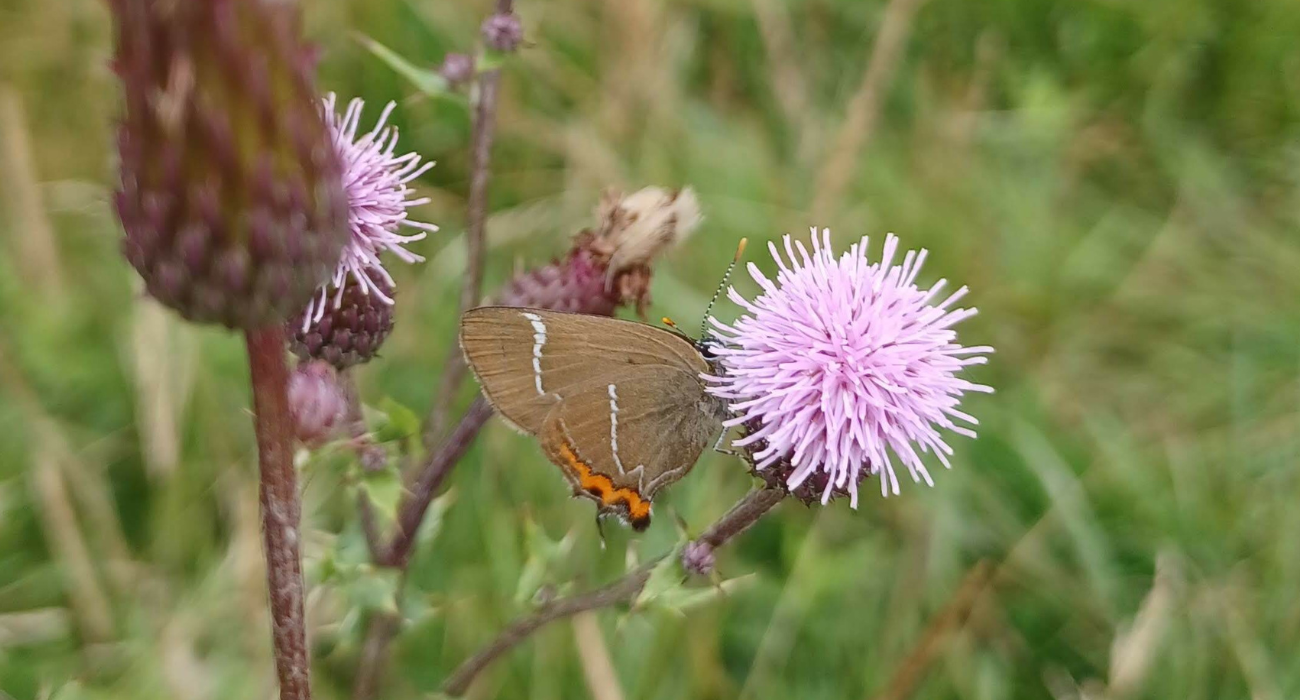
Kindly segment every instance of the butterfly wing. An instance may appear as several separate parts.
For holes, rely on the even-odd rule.
[[[538,437],[548,458],[562,469],[577,493],[599,502],[602,511],[615,512],[628,518],[637,529],[649,523],[650,502],[657,490],[681,477],[692,467],[709,441],[721,431],[721,403],[709,396],[699,376],[708,366],[691,342],[662,329],[617,319],[511,307],[482,307],[468,312],[462,318],[461,345],[487,396],[502,415],[520,429]]]

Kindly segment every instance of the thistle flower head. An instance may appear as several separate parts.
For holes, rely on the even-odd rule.
[[[957,409],[964,391],[992,391],[956,376],[964,367],[984,363],[991,348],[958,345],[953,326],[977,311],[952,306],[967,293],[965,286],[943,298],[944,280],[924,290],[915,283],[927,251],[909,251],[897,263],[898,239],[887,235],[880,261],[869,262],[866,237],[837,258],[831,251],[829,230],[813,231],[812,250],[786,236],[783,242],[784,258],[773,243],[768,247],[780,270],[774,282],[751,263],[748,270],[763,292],[752,302],[730,288],[728,296],[746,311],[733,325],[713,321],[721,346],[716,349],[719,376],[709,377],[711,393],[728,401],[735,416],[728,424],[745,426],[746,435],[733,444],[750,450],[758,470],[777,469],[792,492],[813,483],[823,504],[834,494],[847,492],[856,508],[858,482],[867,475],[880,475],[882,495],[899,490],[892,459],[900,460],[915,480],[933,484],[921,456],[932,451],[945,467],[952,452],[939,429],[974,438],[975,418]]]
[[[190,320],[249,329],[282,322],[300,308],[334,268],[346,236],[346,210],[338,160],[333,152],[314,87],[311,53],[300,37],[300,14],[294,5],[270,0],[229,0],[225,2],[173,2],[166,0],[111,0],[117,43],[114,67],[121,80],[125,107],[118,133],[120,183],[114,201],[125,232],[123,252],[142,277],[150,294]]]
[[[335,109],[335,94],[325,97],[326,120],[342,170],[342,182],[348,205],[349,238],[332,277],[311,302],[303,319],[305,333],[310,324],[321,320],[331,300],[335,309],[341,306],[347,278],[365,295],[374,295],[382,303],[391,305],[393,301],[388,291],[394,287],[394,281],[382,264],[380,254],[387,250],[406,263],[422,262],[424,258],[406,249],[406,245],[426,238],[427,232],[439,230],[437,226],[408,219],[408,209],[428,202],[428,198],[415,198],[410,183],[434,166],[433,162],[421,162],[420,155],[414,152],[397,155],[396,150],[398,132],[386,122],[396,103],[388,102],[372,130],[358,136],[364,101],[352,99],[341,116]],[[403,227],[417,231],[409,234],[401,233]]]

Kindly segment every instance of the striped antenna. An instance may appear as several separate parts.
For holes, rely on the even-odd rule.
[[[700,337],[702,340],[705,336],[708,328],[708,322],[711,317],[711,311],[725,288],[734,269],[742,255],[747,243],[747,238],[742,238],[739,242],[733,259],[728,266],[720,283],[706,308],[701,328]]]

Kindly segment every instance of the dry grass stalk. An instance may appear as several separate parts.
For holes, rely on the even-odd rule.
[[[574,615],[572,625],[577,648],[587,686],[593,700],[624,700],[624,695],[600,627],[597,614],[591,610]]]
[[[889,0],[862,82],[850,102],[825,166],[819,174],[812,213],[816,217],[825,217],[839,200],[853,175],[864,147],[869,143],[881,110],[882,102],[896,72],[903,50],[911,34],[912,20],[924,0]]]
[[[90,552],[81,530],[64,482],[60,462],[62,458],[56,439],[50,435],[51,428],[37,419],[34,450],[30,472],[31,484],[48,543],[64,574],[69,598],[85,639],[90,643],[106,642],[114,637],[114,628],[110,602],[98,579]]]
[[[21,95],[9,83],[0,83],[0,180],[6,184],[0,188],[0,196],[8,195],[6,204],[12,214],[10,239],[17,245],[16,255],[21,262],[16,268],[29,277],[25,282],[57,304],[65,295],[62,266],[55,239],[54,229],[45,211],[31,147],[30,132],[26,125],[25,111]]]
[[[132,344],[136,398],[136,412],[142,438],[142,454],[150,477],[165,479],[175,472],[180,461],[180,423],[184,417],[188,396],[194,377],[193,349],[182,325],[161,305],[142,298],[135,305]]]
[[[940,613],[934,617],[917,644],[902,662],[884,690],[874,697],[878,700],[901,700],[910,697],[946,641],[961,630],[993,575],[995,569],[988,561],[981,561],[969,570],[955,593]]]

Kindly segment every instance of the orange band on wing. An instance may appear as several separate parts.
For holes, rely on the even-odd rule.
[[[598,498],[603,506],[613,506],[621,503],[626,505],[630,519],[634,521],[642,521],[650,516],[651,502],[643,497],[634,489],[626,487],[615,487],[609,477],[595,472],[579,458],[567,441],[561,441],[559,447],[559,456],[577,473],[580,488]]]

